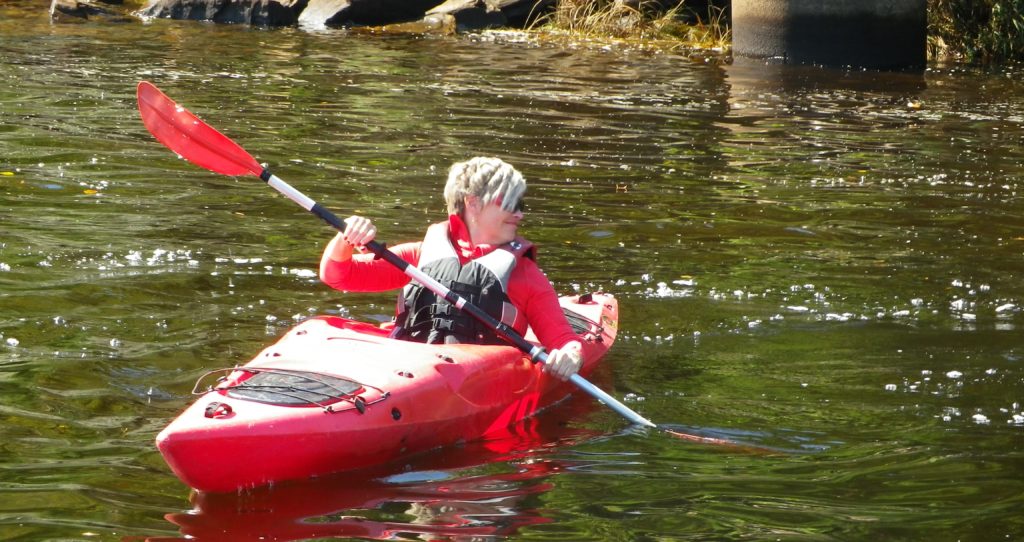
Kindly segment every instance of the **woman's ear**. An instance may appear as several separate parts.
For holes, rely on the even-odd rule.
[[[478,196],[473,195],[469,195],[464,197],[464,206],[467,211],[471,210],[475,213],[479,213],[482,207],[481,200]]]

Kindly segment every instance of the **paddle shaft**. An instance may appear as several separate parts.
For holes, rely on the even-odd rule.
[[[399,257],[377,241],[371,241],[364,246],[377,256],[398,268],[405,274],[459,309],[466,312],[522,351],[530,355],[532,360],[544,363],[548,362],[548,354],[543,348],[530,342],[508,325],[499,321],[408,262]],[[333,213],[264,168],[259,175],[267,184],[339,231],[344,231],[346,224]],[[635,424],[651,427],[658,427],[654,423],[648,420],[588,381],[578,374],[573,374],[569,380],[582,390],[605,404],[622,416]]]

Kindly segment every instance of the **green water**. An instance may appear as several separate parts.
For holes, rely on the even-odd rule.
[[[429,38],[255,30],[193,23],[51,25],[37,1],[0,4],[0,540],[246,540],[354,538],[525,540],[1015,540],[1024,536],[1024,406],[1022,307],[1024,88],[1020,69],[990,72],[936,65],[920,76],[724,64],[712,56],[542,44],[514,34]],[[343,295],[318,284],[314,272],[330,230],[255,179],[218,177],[181,161],[152,139],[138,120],[133,89],[145,78],[239,142],[296,187],[343,215],[357,211],[375,218],[385,241],[412,240],[443,213],[440,191],[448,164],[475,154],[500,154],[530,179],[526,234],[541,246],[541,264],[560,291],[600,289],[615,293],[622,307],[621,336],[594,381],[655,422],[773,452],[705,446],[630,428],[617,416],[582,396],[523,426],[507,442],[469,445],[380,472],[337,477],[238,496],[195,496],[169,472],[153,445],[154,435],[189,402],[193,381],[208,370],[244,362],[297,321],[319,312],[383,321],[392,312],[393,294]]]

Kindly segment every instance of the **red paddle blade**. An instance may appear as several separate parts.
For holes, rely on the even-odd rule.
[[[768,448],[764,448],[752,445],[744,444],[725,439],[697,435],[662,427],[662,430],[667,434],[678,439],[703,444],[707,444],[725,447],[734,451],[756,454],[767,455],[776,454],[780,452]]]
[[[224,175],[235,176],[247,174],[260,175],[263,168],[256,160],[236,143],[216,130],[182,107],[178,105],[155,86],[147,81],[143,81],[138,84],[137,94],[139,110],[144,124],[157,140],[187,160],[201,167]]]

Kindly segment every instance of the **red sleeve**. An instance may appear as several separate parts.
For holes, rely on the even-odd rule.
[[[344,262],[331,261],[322,271],[321,280],[333,289],[355,292],[378,292],[400,288],[409,282],[410,278],[400,270],[383,259],[374,259],[374,253],[353,254],[352,259]],[[412,265],[416,265],[419,259],[421,242],[400,244],[388,249]]]
[[[558,296],[550,282],[534,261],[525,258],[518,263],[510,281],[508,294],[513,304],[525,314],[527,322],[543,346],[549,350],[563,347],[567,342],[580,340],[566,319],[559,303]]]

